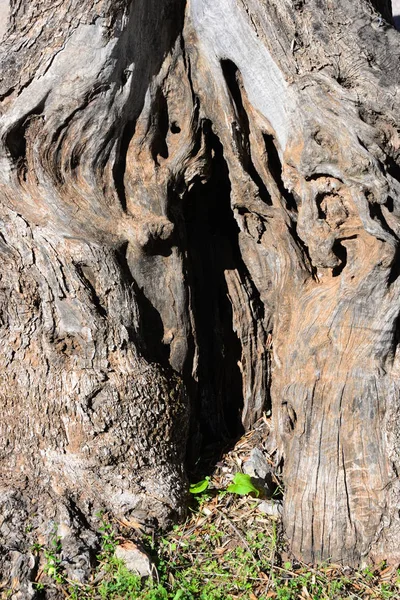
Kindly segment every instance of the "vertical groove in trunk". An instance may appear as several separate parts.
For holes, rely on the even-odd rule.
[[[230,207],[230,186],[228,169],[223,157],[222,146],[214,134],[208,132],[209,139],[214,138],[210,145],[210,151],[213,155],[209,180],[205,183],[196,182],[184,201],[183,216],[185,224],[185,235],[187,247],[187,270],[192,277],[193,311],[196,335],[198,361],[196,374],[198,397],[196,402],[201,428],[211,441],[219,441],[237,436],[240,431],[241,411],[243,407],[242,378],[238,363],[241,357],[241,347],[239,338],[233,329],[233,319],[232,308],[226,281],[226,272],[237,271],[237,226]]]
[[[398,560],[399,384],[398,336],[400,176],[398,34],[377,16],[376,9],[386,16],[390,3],[355,1],[202,0],[174,1],[62,2],[59,7],[24,1],[12,5],[8,33],[0,47],[0,217],[2,376],[1,501],[9,512],[0,529],[1,539],[23,544],[23,524],[40,482],[41,498],[35,529],[45,531],[49,520],[61,522],[66,542],[95,526],[90,517],[101,502],[119,516],[165,525],[184,512],[186,485],[184,470],[188,424],[212,441],[250,427],[270,404],[286,481],[284,521],[293,552],[308,562],[330,559],[356,563],[365,556]]]

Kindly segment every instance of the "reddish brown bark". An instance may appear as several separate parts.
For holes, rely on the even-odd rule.
[[[332,560],[356,563],[366,556],[398,561],[398,388],[398,346],[399,113],[398,34],[387,21],[389,3],[312,1],[203,0],[155,2],[71,2],[54,5],[45,1],[12,3],[8,29],[1,45],[0,197],[2,282],[1,499],[8,511],[0,531],[4,544],[24,544],[24,521],[35,512],[34,532],[46,532],[51,521],[59,522],[64,545],[89,546],[94,512],[103,506],[121,518],[166,525],[184,511],[186,488],[184,468],[189,421],[192,449],[201,446],[201,437],[215,441],[253,423],[270,406],[285,477],[284,524],[293,552],[307,561]]]

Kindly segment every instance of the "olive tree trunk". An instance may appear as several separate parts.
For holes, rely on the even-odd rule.
[[[0,254],[1,378],[0,495],[3,517],[0,532],[5,550],[23,543],[27,522],[45,537],[56,522],[65,548],[89,546],[94,513],[102,507],[126,522],[165,526],[184,513],[186,498],[185,457],[205,440],[216,440],[250,426],[270,406],[285,480],[284,525],[293,553],[307,561],[332,560],[355,564],[366,557],[398,561],[400,544],[399,293],[400,156],[399,35],[391,24],[391,1],[347,0],[129,0],[12,1],[0,50]]]

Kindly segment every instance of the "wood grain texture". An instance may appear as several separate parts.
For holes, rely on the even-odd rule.
[[[355,564],[366,558],[399,561],[399,254],[399,35],[389,22],[389,3],[341,0],[188,0],[118,2],[62,1],[56,6],[45,0],[13,4],[6,34],[0,47],[1,364],[1,499],[6,516],[0,530],[3,545],[25,544],[23,525],[36,500],[35,531],[47,532],[50,521],[59,522],[64,544],[89,547],[94,510],[103,507],[117,516],[165,526],[184,512],[186,488],[185,467],[189,424],[191,453],[200,447],[202,439],[214,442],[251,425],[270,405],[285,482],[284,525],[293,553],[309,562],[329,559]]]

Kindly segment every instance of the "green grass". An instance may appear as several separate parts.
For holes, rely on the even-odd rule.
[[[138,531],[125,527],[118,521],[109,521],[104,515],[98,514],[100,545],[90,579],[85,585],[69,580],[62,561],[60,539],[55,529],[46,547],[36,541],[29,550],[37,557],[38,567],[35,585],[39,593],[37,600],[44,598],[39,591],[49,589],[67,600],[332,600],[398,600],[400,596],[400,570],[383,564],[358,570],[333,564],[320,565],[313,568],[293,560],[285,545],[279,519],[267,516],[260,512],[258,494],[247,477],[237,475],[238,467],[247,460],[252,448],[268,436],[268,424],[263,417],[257,426],[240,439],[234,449],[223,456],[223,461],[218,463],[212,475],[201,480],[191,486],[193,506],[185,523],[175,527],[167,534],[139,535]],[[128,570],[122,561],[116,558],[115,553],[118,544],[129,540],[141,544],[152,558],[154,569],[153,579],[142,579]],[[0,584],[0,600],[10,599],[13,592],[7,588],[7,583]],[[276,477],[276,498],[282,497],[284,491],[277,472]],[[26,529],[31,543],[35,541],[33,527],[30,523]],[[202,476],[203,469],[199,469],[198,478]]]
[[[236,600],[266,600],[272,598],[279,600],[293,600],[396,599],[400,597],[400,572],[383,564],[378,569],[370,568],[360,571],[345,569],[337,565],[326,565],[314,569],[285,560],[285,547],[280,535],[279,522],[265,517],[257,509],[258,500],[248,497],[236,497],[230,494],[205,495],[184,525],[175,527],[168,535],[141,538],[155,564],[157,576],[152,580],[144,580],[127,570],[123,562],[115,557],[115,550],[121,535],[116,526],[103,519],[100,529],[101,546],[91,581],[84,585],[68,581],[60,559],[60,542],[55,531],[48,548],[37,545],[32,550],[41,556],[43,567],[41,576],[36,585],[39,590],[51,585],[62,591],[62,596],[70,600]],[[129,537],[129,532],[125,530],[125,537]]]

